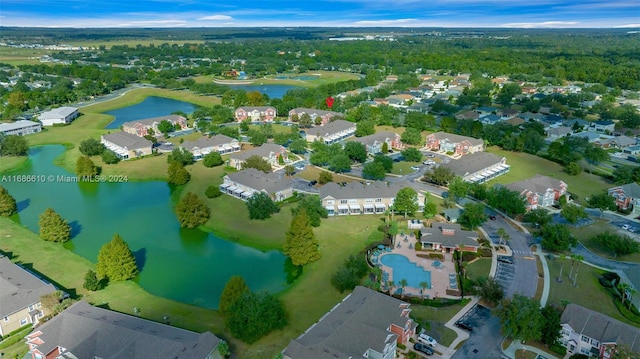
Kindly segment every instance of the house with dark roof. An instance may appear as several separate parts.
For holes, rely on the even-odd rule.
[[[625,345],[634,353],[640,353],[640,328],[635,327],[621,322],[603,314],[575,304],[568,304],[564,310],[561,317],[561,335],[559,340],[562,345],[567,348],[567,354],[582,354],[591,357],[595,357],[605,359],[612,358],[618,346]]]
[[[317,109],[307,108],[295,108],[290,110],[288,114],[288,120],[292,122],[297,122],[300,117],[307,114],[311,117],[312,123],[317,123],[321,126],[328,124],[332,118],[336,117],[343,117],[344,115],[338,112]]]
[[[342,186],[336,183],[328,183],[320,188],[319,193],[322,204],[325,208],[330,216],[338,215],[380,214],[391,208],[399,190],[409,185],[398,183],[392,183],[388,184],[382,181],[374,181],[367,185],[357,182],[352,182]],[[418,191],[417,206],[418,204],[418,211],[422,211],[424,207],[424,195]]]
[[[539,208],[539,207],[546,208],[551,207],[559,198],[567,193],[567,184],[561,180],[546,176],[540,175],[536,175],[528,179],[507,184],[505,187],[511,190],[519,193],[525,198],[527,211]]]
[[[277,115],[277,108],[270,106],[243,106],[236,109],[234,113],[236,121],[241,122],[247,119],[252,122],[265,122],[263,123],[273,122]]]
[[[472,137],[464,136],[440,131],[427,135],[426,140],[426,146],[427,150],[444,152],[462,156],[478,152],[484,151],[484,141],[481,139],[476,139]]]
[[[368,358],[391,359],[396,358],[397,344],[410,345],[409,338],[415,335],[416,324],[410,317],[410,304],[370,289],[358,285],[352,293],[297,338],[292,340],[282,353],[284,359],[331,359]]]
[[[594,131],[599,132],[613,132],[615,129],[615,124],[613,121],[609,120],[599,120],[590,123],[589,128]]]
[[[0,336],[5,336],[17,329],[28,324],[37,324],[42,317],[49,314],[47,309],[42,306],[40,298],[44,295],[51,294],[57,290],[52,284],[45,281],[18,265],[12,262],[8,257],[0,255]]]
[[[229,166],[234,167],[239,170],[247,159],[252,156],[258,156],[264,159],[271,164],[272,167],[279,167],[280,156],[285,163],[288,161],[288,154],[285,148],[280,145],[272,143],[266,143],[258,147],[242,152],[232,154],[229,159]]]
[[[560,127],[549,128],[547,131],[547,139],[551,141],[553,141],[566,137],[572,133],[573,132],[571,128],[563,126],[558,126]]]
[[[101,136],[101,143],[105,145],[106,148],[114,152],[120,158],[125,160],[144,156],[152,154],[152,149],[153,143],[145,138],[125,132],[116,132],[114,133],[106,134]]]
[[[493,125],[497,123],[502,121],[503,119],[499,116],[495,114],[489,114],[488,115],[484,115],[478,119],[482,124]]]
[[[383,132],[378,132],[371,135],[360,137],[356,137],[353,141],[359,142],[365,145],[368,154],[373,155],[380,153],[382,153],[382,148],[384,143],[386,143],[388,149],[401,150],[405,147],[401,140],[401,136],[396,133],[385,131],[381,131]]]
[[[354,135],[356,128],[355,123],[343,120],[336,120],[321,126],[317,126],[304,130],[305,134],[305,138],[307,142],[322,141],[327,144],[333,144],[344,140]]]
[[[51,110],[41,113],[38,117],[43,126],[52,126],[55,124],[69,124],[76,118],[80,115],[78,109],[74,107],[65,106],[63,107],[55,108]]]
[[[606,135],[603,134],[598,132],[592,131],[585,131],[577,133],[576,133],[571,136],[579,137],[583,137],[587,139],[589,143],[593,143],[601,139],[602,138],[606,138]]]
[[[471,183],[482,183],[506,173],[510,170],[510,166],[506,164],[506,158],[485,152],[477,152],[460,158],[456,160],[452,160],[448,163],[440,165],[443,167],[448,168],[453,172],[453,174],[460,177],[464,180]]]
[[[161,133],[157,126],[163,121],[168,121],[172,125],[181,129],[187,128],[187,120],[185,117],[178,115],[168,115],[157,117],[137,120],[123,123],[121,128],[125,132],[141,137],[151,134],[157,134]]]
[[[54,358],[59,359],[75,358],[80,359],[102,358],[101,359],[143,358],[154,359],[218,359],[222,358],[218,351],[218,345],[222,341],[210,332],[198,333],[125,314],[92,306],[84,301],[79,301],[37,328],[26,337],[32,359]]]
[[[14,135],[23,136],[29,134],[36,133],[42,131],[42,126],[40,123],[27,120],[19,120],[19,121],[7,123],[0,123],[0,134],[5,136]]]
[[[615,204],[619,210],[624,211],[630,210],[634,213],[640,213],[640,185],[634,182],[630,183],[619,186],[613,187],[608,189],[608,195],[614,197],[615,201]]]
[[[465,110],[467,111],[463,111],[456,114],[455,117],[458,120],[477,120],[480,116],[478,112],[470,110]]]
[[[246,201],[257,192],[263,192],[269,195],[275,201],[281,201],[293,195],[293,185],[291,180],[283,178],[283,174],[275,173],[266,173],[253,168],[248,168],[237,172],[228,174],[223,178],[223,182],[219,187],[222,192],[242,200]]]
[[[451,223],[440,223],[436,222],[430,228],[422,227],[420,240],[423,249],[428,250],[440,251],[444,253],[452,253],[458,250],[472,252],[476,252],[480,246],[478,242],[478,234],[474,231],[470,231],[462,230],[459,224]]]
[[[199,138],[195,141],[185,141],[179,146],[195,155],[193,159],[197,160],[201,159],[206,155],[213,152],[216,152],[222,155],[232,153],[238,152],[241,150],[241,146],[238,140],[225,135],[215,135],[211,137],[204,136]]]

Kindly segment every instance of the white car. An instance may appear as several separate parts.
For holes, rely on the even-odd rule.
[[[411,166],[411,169],[415,171],[419,170],[420,168],[417,166]]]
[[[437,345],[437,341],[435,339],[428,335],[423,333],[418,336],[417,340],[422,343],[425,344],[430,345],[428,346],[434,347]]]
[[[427,160],[422,163],[425,165],[434,165],[435,163],[435,161],[431,160]]]
[[[627,230],[631,227],[630,225],[626,224],[625,224],[621,226],[622,229]]]

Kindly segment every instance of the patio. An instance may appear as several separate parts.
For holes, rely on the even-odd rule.
[[[392,289],[392,294],[401,294],[402,290],[399,282],[404,278],[395,278],[393,272],[393,268],[385,265],[381,262],[381,258],[388,254],[398,254],[404,256],[412,263],[431,273],[431,288],[426,289],[423,294],[422,288],[405,286],[404,290],[404,294],[410,296],[431,298],[444,297],[452,297],[445,294],[447,289],[457,289],[455,267],[450,253],[444,254],[444,260],[432,259],[418,257],[415,250],[415,246],[418,242],[413,233],[397,235],[393,243],[393,248],[382,246],[370,253],[370,260],[372,264],[379,266],[382,270],[382,284],[383,290],[387,291],[388,289],[386,285],[388,281],[393,281],[394,285]]]

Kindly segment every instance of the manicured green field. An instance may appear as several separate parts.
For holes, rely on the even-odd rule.
[[[182,45],[186,43],[192,44],[205,43],[201,40],[182,40],[174,41],[170,40],[154,39],[143,39],[145,40],[139,39],[141,40],[105,40],[83,41],[66,41],[64,42],[75,46],[88,47],[98,47],[104,45],[106,48],[110,48],[114,46],[124,46],[135,47],[138,45],[147,46],[151,45],[158,46],[164,44],[175,45],[173,44]]]
[[[492,262],[492,258],[479,258],[472,263],[467,266],[466,273],[472,280],[476,280],[481,277],[488,277],[490,270]]]
[[[21,48],[17,48],[2,46],[0,49],[0,63],[10,64],[15,66],[23,64],[40,64],[39,58],[44,55],[53,53],[55,50],[35,49]]]
[[[572,176],[566,173],[561,165],[543,158],[526,153],[505,151],[495,146],[487,148],[487,152],[505,157],[511,168],[509,172],[496,178],[488,182],[489,186],[497,183],[506,184],[529,178],[537,174],[543,175],[559,179],[567,183],[569,192],[578,196],[577,202],[580,202],[594,193],[599,193],[613,185],[609,182],[601,177],[583,172],[577,176]]]
[[[250,85],[289,85],[303,87],[316,87],[325,84],[335,83],[359,78],[359,75],[336,71],[313,71],[299,74],[285,74],[269,75],[263,78],[255,79]],[[197,83],[213,83],[213,77],[209,75],[193,77]],[[316,78],[311,80],[289,79],[278,79],[277,76],[305,77],[303,76],[316,76]]]
[[[411,307],[411,317],[415,319],[422,324],[427,323],[433,328],[434,328],[439,337],[437,338],[438,342],[448,347],[457,337],[455,331],[452,330],[443,326],[448,321],[463,308],[466,303],[439,308],[431,307],[422,305],[412,304]]]
[[[579,228],[570,227],[570,229],[576,238],[591,251],[596,254],[607,258],[620,261],[640,263],[640,253],[637,253],[616,257],[611,252],[604,248],[594,240],[594,237],[608,230],[611,234],[630,235],[632,234],[619,228],[611,225],[605,220],[597,220],[594,224]]]
[[[392,174],[401,175],[406,175],[414,172],[416,171],[410,167],[415,166],[419,166],[422,164],[419,162],[412,162],[403,161],[399,162],[394,162],[393,165]]]

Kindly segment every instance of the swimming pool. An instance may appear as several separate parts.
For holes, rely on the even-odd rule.
[[[382,256],[380,260],[383,265],[393,268],[393,278],[395,286],[399,286],[400,280],[406,279],[409,287],[421,288],[420,283],[423,282],[427,282],[429,288],[431,288],[431,272],[424,269],[416,264],[409,261],[407,257],[399,254],[390,253]]]

